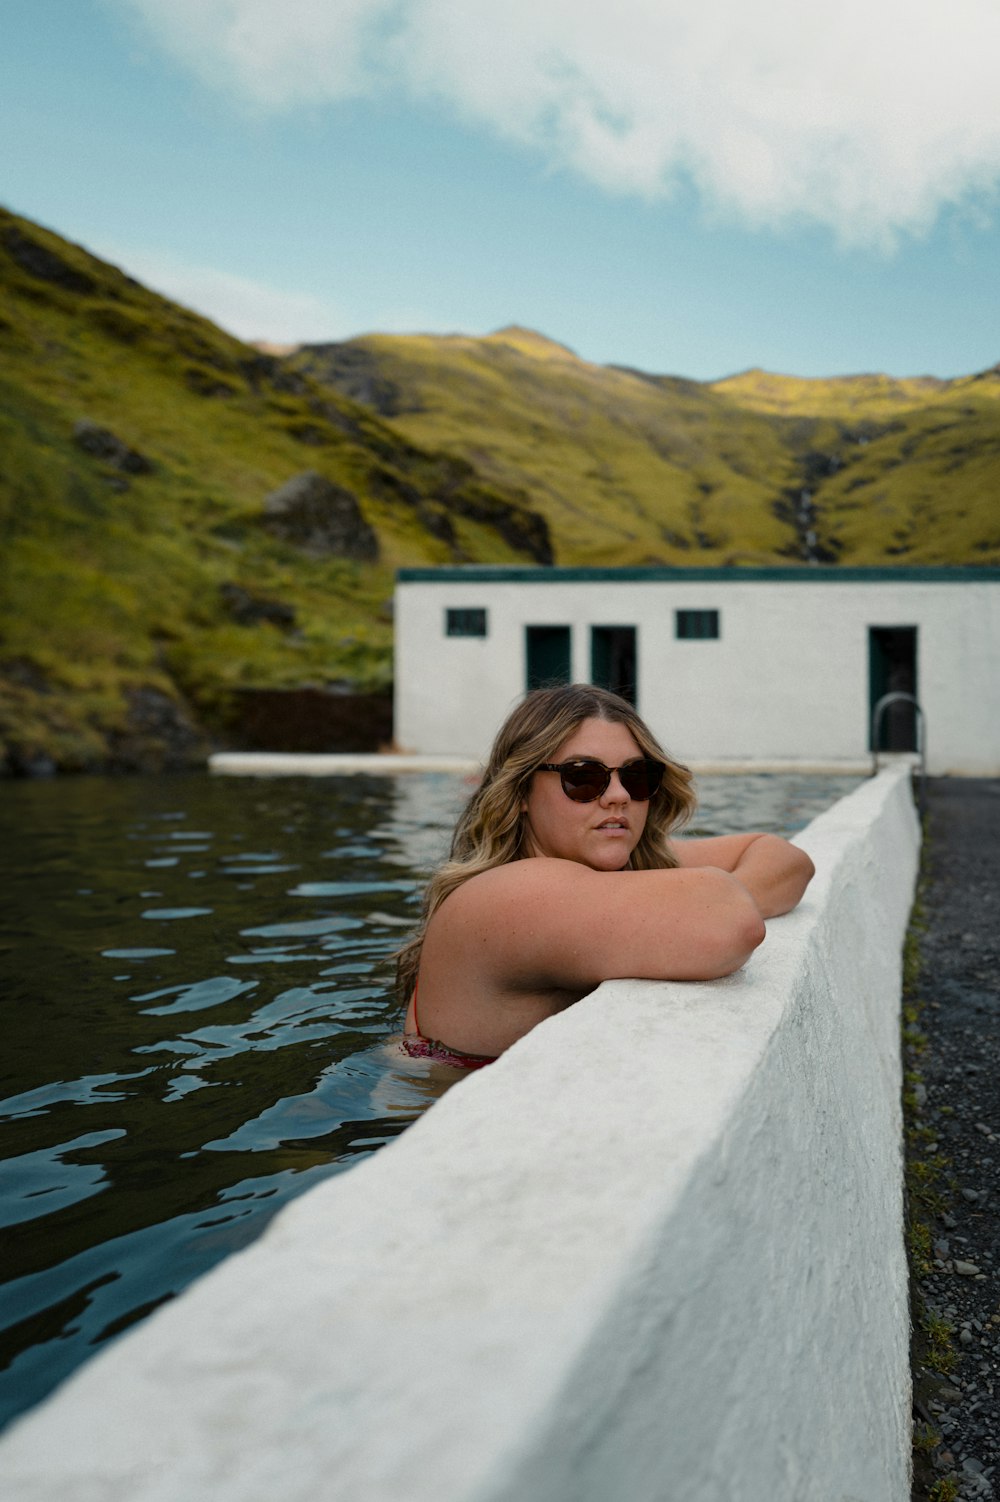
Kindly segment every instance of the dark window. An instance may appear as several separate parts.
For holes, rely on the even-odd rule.
[[[636,628],[632,626],[594,626],[591,637],[591,680],[593,684],[616,693],[635,706],[636,700]]]
[[[526,626],[526,682],[528,690],[570,682],[571,656],[570,627],[566,626]]]
[[[715,609],[678,609],[675,614],[675,634],[678,639],[718,639],[720,634],[719,619],[719,611]]]
[[[485,608],[446,608],[446,635],[453,637],[487,637],[487,613]]]

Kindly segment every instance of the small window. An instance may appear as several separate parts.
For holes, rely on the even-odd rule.
[[[450,637],[487,637],[487,612],[485,608],[446,608],[446,635]]]
[[[675,614],[675,634],[678,639],[718,639],[720,635],[719,622],[719,611],[715,609],[678,609]]]

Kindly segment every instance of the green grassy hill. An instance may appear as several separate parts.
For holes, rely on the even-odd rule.
[[[552,558],[544,522],[519,493],[480,478],[468,462],[411,442],[366,409],[224,333],[52,233],[0,209],[0,764],[11,770],[169,764],[200,756],[207,736],[238,739],[242,698],[248,690],[316,686],[363,692],[385,690],[391,675],[391,599],[396,566],[460,561],[543,562]],[[268,516],[267,497],[310,470],[329,482],[308,516]]]
[[[808,381],[754,370],[710,385],[586,363],[563,347],[523,329],[510,328],[484,338],[379,335],[335,345],[304,346],[290,363],[387,416],[408,437],[466,457],[494,481],[523,489],[549,522],[557,562],[728,566],[766,563],[945,564],[1000,563],[1000,371],[948,382],[925,378],[894,380],[878,375]]]
[[[1000,563],[1000,366],[975,375],[946,381],[925,377],[896,380],[876,374],[825,380],[807,380],[752,371],[715,383],[712,389],[739,403],[741,408],[778,421],[790,436],[802,421],[812,425],[808,451],[800,444],[802,472],[813,493],[817,531],[831,561],[847,564],[988,565]]]
[[[199,759],[210,743],[265,742],[295,717],[334,743],[381,703],[391,678],[392,580],[398,565],[460,562],[672,565],[1000,563],[1000,370],[951,382],[871,376],[812,382],[753,370],[711,385],[586,362],[544,336],[514,327],[484,338],[376,336],[279,355],[244,344],[51,232],[0,209],[0,771],[159,766]]]

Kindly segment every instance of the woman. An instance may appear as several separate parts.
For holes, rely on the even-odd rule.
[[[449,859],[427,886],[422,927],[398,957],[398,986],[407,1007],[403,1049],[457,1068],[476,1068],[490,1062],[543,1019],[571,1005],[606,979],[621,977],[684,980],[715,979],[737,970],[765,936],[764,920],[795,907],[814,871],[808,855],[777,836],[751,833],[673,843],[667,836],[689,818],[695,802],[689,770],[670,761],[632,706],[614,694],[582,684],[532,691],[500,728],[479,787],[458,820]]]

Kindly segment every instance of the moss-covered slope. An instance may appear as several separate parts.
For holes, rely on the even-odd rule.
[[[465,456],[497,482],[522,488],[549,522],[558,563],[727,565],[807,562],[949,564],[1000,562],[1000,372],[951,381],[866,376],[808,381],[754,370],[710,385],[585,363],[568,350],[524,329],[510,328],[486,337],[379,336],[299,350],[290,363],[389,417],[410,438]]]
[[[551,560],[544,520],[511,487],[481,479],[466,459],[420,448],[366,409],[239,341],[39,226],[0,210],[0,764],[8,769],[169,764],[201,755],[207,737],[232,733],[240,690],[330,684],[368,692],[388,685],[391,669],[391,598],[394,569],[402,563]],[[317,506],[338,512],[333,526],[266,512],[267,497],[309,470],[320,477]]]

